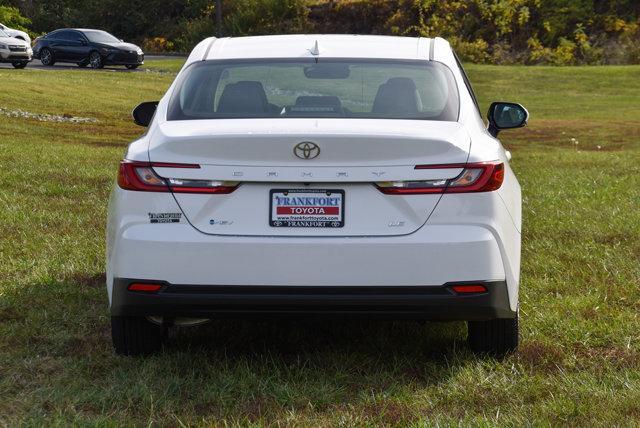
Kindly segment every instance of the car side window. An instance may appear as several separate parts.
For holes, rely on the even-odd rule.
[[[453,53],[457,64],[459,68],[463,78],[464,83],[471,96],[475,106],[481,118],[482,115],[477,98],[474,92],[470,82],[466,73],[455,51]]]
[[[71,32],[71,40],[73,41],[77,41],[79,42],[84,40],[84,36],[79,32],[74,32]]]
[[[73,32],[69,31],[62,31],[55,35],[56,40],[57,39],[68,41],[71,41],[75,39],[73,35]]]

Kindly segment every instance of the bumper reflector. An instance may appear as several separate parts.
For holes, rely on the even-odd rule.
[[[451,287],[456,293],[462,294],[483,293],[487,292],[487,288],[483,285],[479,284],[463,284],[459,285],[455,285]]]
[[[163,286],[159,284],[139,283],[132,283],[126,288],[130,291],[143,292],[155,292],[159,291],[162,287]]]

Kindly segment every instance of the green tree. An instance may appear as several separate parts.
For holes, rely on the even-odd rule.
[[[27,27],[31,24],[31,20],[21,15],[19,9],[13,7],[0,5],[0,22],[9,27],[23,31],[29,31]]]

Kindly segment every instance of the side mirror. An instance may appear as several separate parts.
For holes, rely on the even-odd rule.
[[[86,40],[82,39],[79,40],[81,45],[84,46],[88,45],[88,42]]]
[[[152,120],[158,105],[158,101],[153,101],[151,102],[144,102],[135,107],[132,112],[132,116],[135,123],[140,126],[148,127]]]
[[[528,111],[520,104],[505,102],[495,102],[490,105],[488,116],[489,125],[488,130],[492,136],[496,137],[501,130],[524,127],[527,123],[529,116]]]

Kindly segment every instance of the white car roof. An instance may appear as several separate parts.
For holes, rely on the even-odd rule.
[[[258,58],[296,58],[309,57],[364,58],[424,60],[433,59],[435,49],[440,50],[448,47],[448,43],[442,39],[360,35],[276,35],[274,36],[259,36],[217,39],[213,38],[206,39],[195,48],[188,62],[199,60],[223,59]]]

